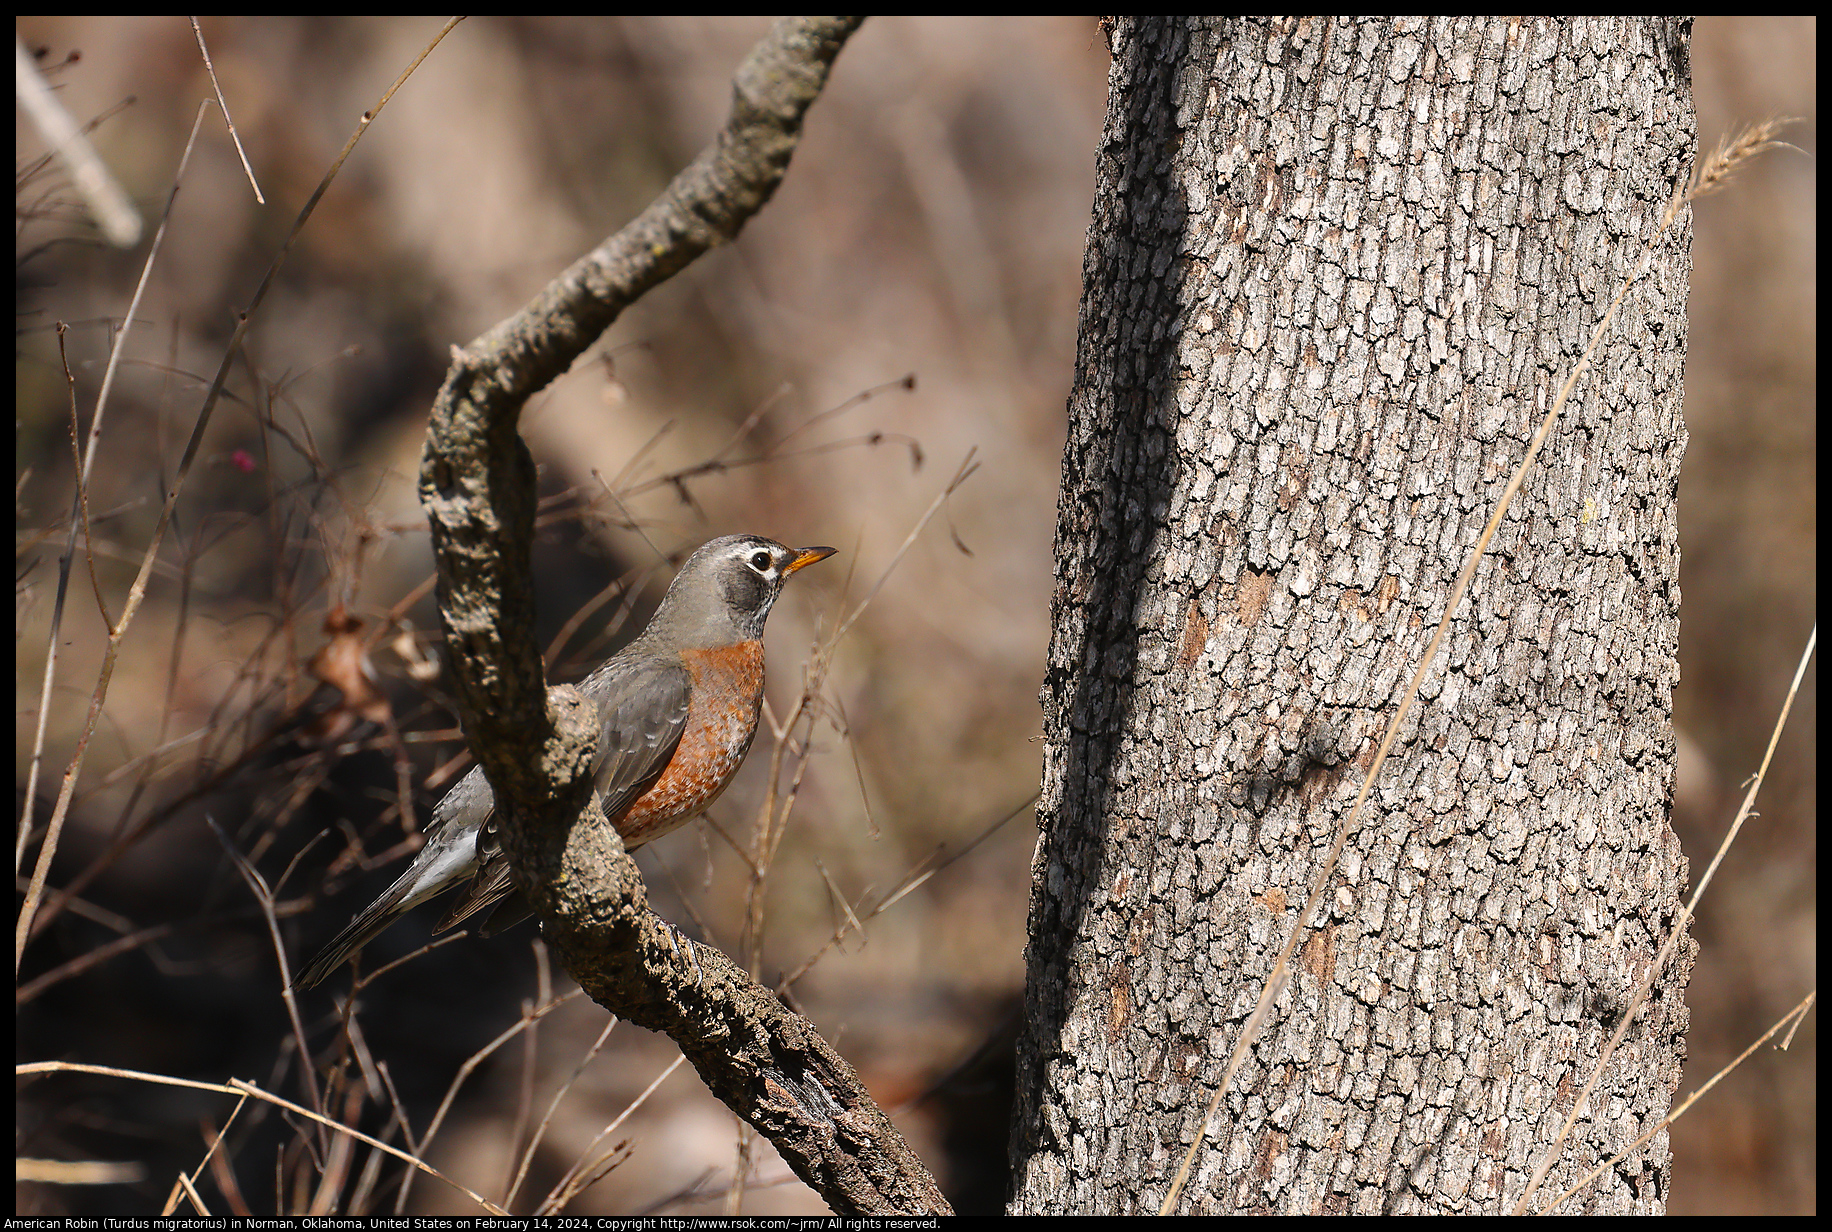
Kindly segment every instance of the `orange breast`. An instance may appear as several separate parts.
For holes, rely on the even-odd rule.
[[[693,679],[689,708],[680,742],[659,780],[614,823],[627,846],[634,848],[674,830],[705,811],[729,784],[747,753],[755,733],[763,695],[764,653],[760,641],[749,641],[730,648],[684,651],[682,657]]]

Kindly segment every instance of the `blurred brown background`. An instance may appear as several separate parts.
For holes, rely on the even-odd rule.
[[[1048,628],[1054,501],[1107,56],[1092,19],[871,19],[842,53],[781,192],[733,246],[708,256],[625,315],[597,354],[531,403],[524,426],[549,494],[619,476],[622,491],[716,456],[733,465],[627,497],[641,534],[604,517],[557,522],[542,534],[539,606],[550,634],[617,575],[710,536],[744,530],[843,550],[791,588],[771,623],[772,698],[790,699],[811,637],[865,594],[970,450],[981,467],[919,536],[838,650],[830,691],[845,719],[825,726],[771,890],[764,979],[802,965],[841,919],[823,876],[853,903],[883,895],[940,847],[957,852],[1037,789],[1037,689]],[[730,72],[767,25],[762,19],[474,19],[448,37],[383,112],[317,210],[247,338],[115,677],[57,868],[62,876],[204,772],[180,745],[143,792],[109,773],[167,743],[249,712],[249,665],[277,674],[314,652],[332,598],[377,623],[431,568],[413,490],[422,428],[448,352],[523,305],[549,277],[634,215],[708,139],[727,112]],[[1776,113],[1806,119],[1729,190],[1697,205],[1684,481],[1680,835],[1699,872],[1759,755],[1814,616],[1816,23],[1805,17],[1700,20],[1692,45],[1701,142]],[[113,397],[90,505],[102,589],[117,613],[211,373],[277,245],[353,126],[438,28],[434,20],[221,18],[203,22],[218,75],[269,204],[257,206],[215,111],[206,115]],[[315,832],[343,821],[378,854],[394,761],[378,743],[349,755],[296,812],[264,807],[296,785],[277,758],[174,817],[88,892],[93,917],[64,916],[27,954],[26,981],[131,929],[175,922],[176,932],[37,993],[19,1010],[20,1058],[115,1064],[206,1080],[243,1076],[297,1096],[271,943],[203,818],[206,808],[274,881]],[[894,1108],[963,1211],[1001,1201],[1008,1032],[1021,990],[1031,820],[1027,811],[904,898],[795,986],[801,1005]],[[146,256],[100,247],[56,168],[22,180],[18,250],[19,785],[23,792],[70,489],[69,408],[52,323],[63,320],[86,427],[107,347]],[[1809,673],[1767,788],[1700,914],[1688,1091],[1814,986],[1816,672]],[[20,18],[18,30],[79,122],[103,115],[94,142],[154,224],[209,80],[183,20]],[[1675,1127],[1674,1214],[1814,1210],[1816,1018],[1786,1054],[1763,1051]],[[148,1161],[138,1186],[21,1191],[19,1209],[97,1214],[154,1210],[228,1100],[66,1075],[21,1090],[21,1154]],[[440,949],[365,991],[362,1024],[424,1118],[461,1060],[515,1021],[536,984],[525,931]],[[634,1154],[574,1210],[713,1213],[733,1162],[732,1118],[682,1071],[617,1132]],[[480,1068],[428,1158],[487,1193],[509,1169],[511,1122],[525,1082],[542,1108],[606,1023],[598,1007],[576,1000]],[[621,1026],[561,1107],[534,1172],[547,1181],[676,1055],[666,1040]],[[657,908],[731,950],[741,917],[742,869],[719,840],[690,830],[643,859]],[[105,634],[80,568],[65,612],[36,818],[43,822],[83,717]],[[295,964],[388,880],[383,871],[282,921]],[[386,646],[374,658],[405,729],[449,728]],[[233,1162],[257,1211],[270,1210],[271,1140],[249,1139]],[[743,832],[762,794],[763,746],[714,818]],[[282,897],[301,902],[348,840],[337,835],[311,852]],[[751,1212],[820,1209],[793,1181],[749,1193]],[[334,1032],[322,992],[303,1002],[315,1049]],[[436,617],[425,599],[408,613],[421,646],[436,653]],[[422,1181],[415,1210],[466,1209]],[[279,713],[265,698],[246,721],[250,736]],[[43,144],[19,122],[22,167]],[[568,659],[605,653],[575,637]]]

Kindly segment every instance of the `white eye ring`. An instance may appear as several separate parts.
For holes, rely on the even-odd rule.
[[[759,549],[750,556],[747,563],[756,571],[762,574],[767,574],[773,562],[773,558],[769,552]]]

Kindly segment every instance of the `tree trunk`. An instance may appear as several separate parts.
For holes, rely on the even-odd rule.
[[[1421,21],[1122,19],[1116,26],[1059,511],[1054,631],[1043,698],[1048,743],[1030,916],[1029,982],[1013,1139],[1014,1212],[1135,1213],[1156,1210],[1201,1125],[1225,1064],[1467,557],[1534,431],[1656,226],[1693,153],[1687,24],[1628,18],[1576,21],[1440,18]],[[1271,1018],[1213,1119],[1176,1209],[1182,1212],[1499,1212],[1521,1196],[1675,918],[1687,867],[1669,826],[1679,597],[1675,498],[1681,455],[1689,215],[1662,242],[1524,482],[1372,794]],[[1625,1147],[1666,1113],[1683,1057],[1689,942],[1661,978],[1562,1147],[1539,1203]],[[1614,1214],[1663,1210],[1670,1162],[1664,1133],[1583,1189],[1563,1210]]]

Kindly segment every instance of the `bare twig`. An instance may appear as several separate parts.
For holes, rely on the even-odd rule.
[[[216,95],[216,99],[225,117],[225,123],[254,194],[257,203],[266,204],[257,179],[243,147],[210,57],[205,39],[197,18],[193,16],[190,20],[206,70]]]
[[[111,1067],[67,1062],[50,1061],[16,1065],[16,1076],[57,1073],[90,1073],[188,1089],[253,1097],[325,1125],[334,1130],[398,1158],[471,1198],[492,1215],[504,1216],[508,1213],[484,1198],[409,1154],[242,1080],[233,1079],[227,1084],[210,1083]]]

